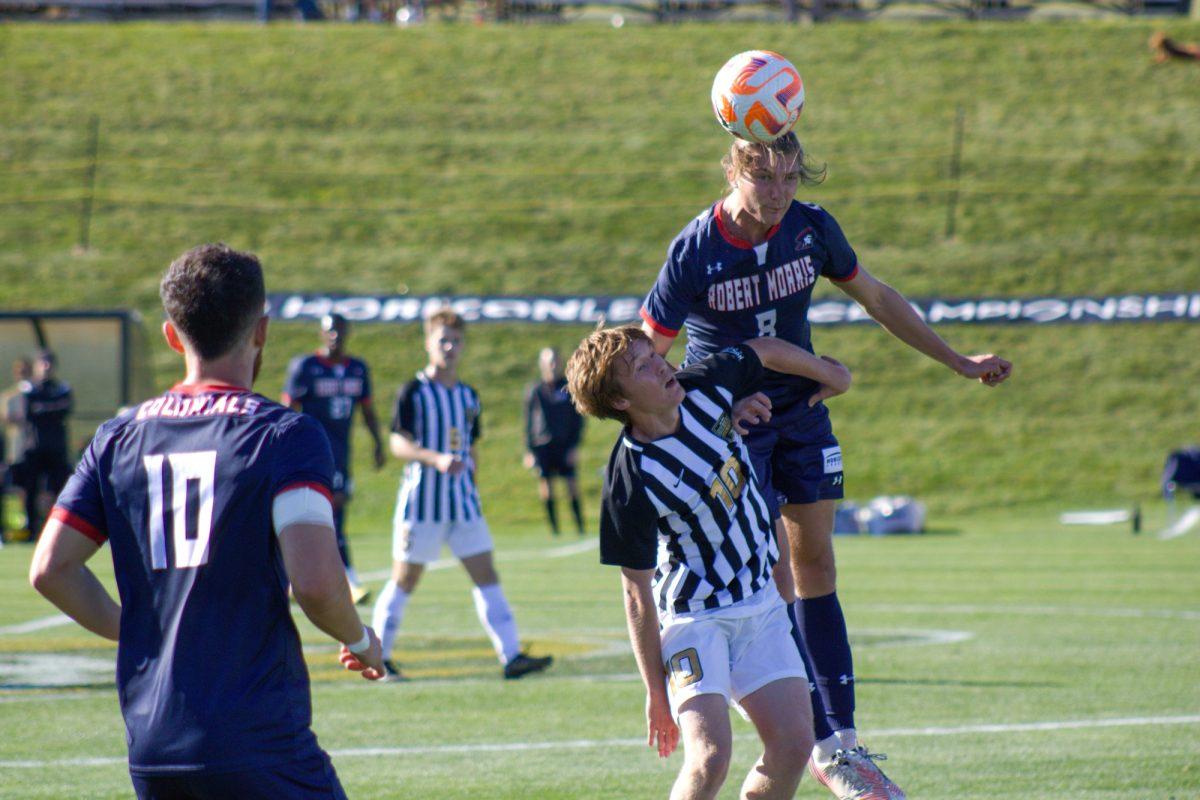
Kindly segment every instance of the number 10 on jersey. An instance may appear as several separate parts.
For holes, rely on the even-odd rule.
[[[170,521],[175,567],[181,569],[198,567],[207,563],[213,513],[216,458],[216,450],[143,456],[143,461],[147,474],[149,506],[148,523],[152,566],[155,571],[168,569],[166,547],[167,511],[164,507],[165,499],[164,461],[169,467],[171,478],[171,498]]]

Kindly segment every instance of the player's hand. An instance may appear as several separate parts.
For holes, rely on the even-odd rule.
[[[844,393],[849,390],[852,380],[850,370],[841,363],[832,357],[822,355],[820,359],[827,363],[826,375],[820,383],[818,391],[811,396],[809,402],[809,407],[814,407],[817,403]]]
[[[465,462],[459,455],[452,453],[440,453],[435,462],[435,468],[442,473],[451,476],[459,475],[466,470],[467,466]]]
[[[522,462],[525,469],[532,470],[536,464],[534,455],[527,451],[524,455]]]
[[[678,745],[680,734],[678,727],[671,715],[669,704],[665,694],[657,694],[648,693],[646,705],[646,711],[648,732],[647,745],[657,749],[658,755],[662,758],[666,758],[671,755]]]
[[[748,426],[764,423],[771,419],[771,401],[764,393],[757,392],[734,403],[731,421],[734,431],[743,436],[748,433]]]
[[[1003,358],[990,354],[969,356],[964,358],[957,369],[960,375],[972,379],[977,379],[986,386],[997,386],[1008,378],[1012,373],[1012,364]]]
[[[382,442],[376,442],[373,455],[374,461],[374,465],[377,470],[382,468],[386,463],[386,454],[383,447]]]
[[[370,642],[369,650],[360,654],[351,653],[344,644],[340,647],[339,660],[345,669],[361,673],[364,679],[377,680],[383,678],[385,673],[383,664],[381,643],[373,630],[368,627]]]
[[[565,461],[568,466],[576,467],[578,463],[578,448],[572,448],[566,453]]]

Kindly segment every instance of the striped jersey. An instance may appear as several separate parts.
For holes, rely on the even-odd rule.
[[[460,382],[449,388],[419,371],[415,379],[404,385],[396,396],[391,431],[411,437],[421,447],[439,452],[458,454],[469,468],[454,476],[445,475],[434,468],[414,461],[406,467],[399,492],[397,515],[411,523],[428,522],[470,521],[482,516],[480,501],[474,480],[474,465],[469,454],[473,445],[480,437],[480,404],[477,392],[467,384]]]
[[[600,550],[602,563],[641,570],[656,569],[652,584],[661,619],[722,610],[731,616],[749,613],[771,597],[772,569],[779,556],[770,514],[753,474],[749,452],[731,424],[733,402],[755,390],[763,378],[763,365],[753,350],[742,345],[725,349],[678,372],[675,377],[685,391],[676,433],[647,442],[639,442],[626,427],[615,445],[606,472],[601,511]]]

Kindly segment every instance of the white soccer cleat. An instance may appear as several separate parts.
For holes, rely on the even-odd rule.
[[[906,800],[906,794],[887,777],[875,762],[887,759],[886,755],[870,753],[865,747],[860,745],[850,750],[840,749],[835,752],[832,760],[823,767],[817,765],[816,761],[810,759],[809,768],[814,777],[840,800]]]

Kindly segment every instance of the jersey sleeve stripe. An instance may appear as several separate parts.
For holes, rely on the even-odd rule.
[[[325,496],[326,499],[332,502],[333,496],[332,491],[325,485],[315,481],[296,481],[283,485],[275,494],[275,498],[291,490],[302,488],[310,488]]]
[[[50,517],[57,520],[82,534],[97,544],[102,546],[107,540],[107,535],[96,526],[80,516],[60,506],[55,506],[51,512]]]
[[[832,281],[840,283],[844,283],[853,280],[858,274],[859,270],[859,266],[857,263],[849,275],[843,277],[829,276]]]
[[[648,310],[644,306],[640,311],[641,318],[657,333],[664,336],[672,338],[676,337],[680,331],[672,330],[662,325],[652,318]]]

